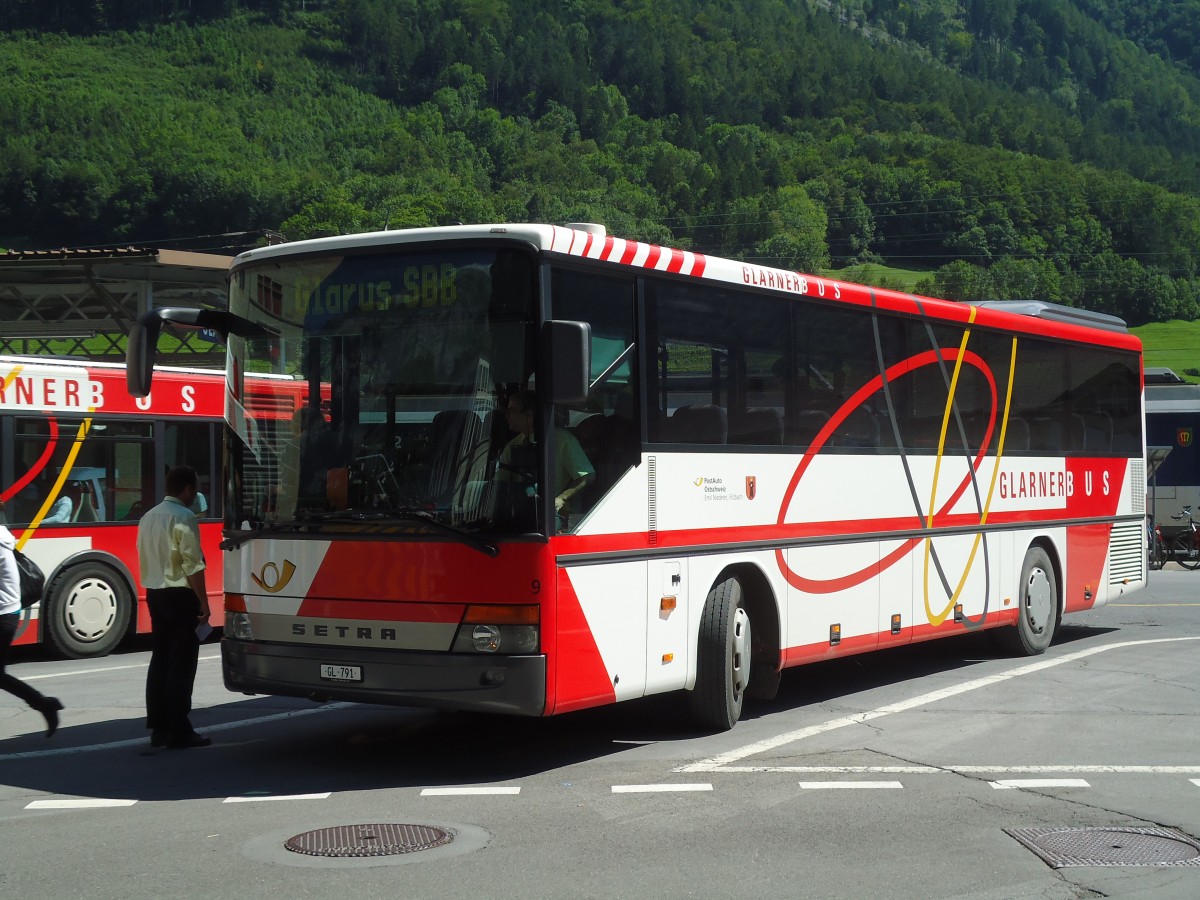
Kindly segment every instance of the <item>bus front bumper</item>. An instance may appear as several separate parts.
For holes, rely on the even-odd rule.
[[[406,651],[342,650],[321,647],[248,642],[225,638],[221,642],[224,684],[232,692],[302,697],[322,702],[331,700],[535,716],[545,713],[546,681],[546,660],[544,656],[494,656]],[[332,679],[328,666],[339,680]]]

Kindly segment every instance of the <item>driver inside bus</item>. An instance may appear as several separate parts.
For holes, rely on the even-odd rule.
[[[554,503],[560,526],[566,526],[570,513],[570,500],[594,480],[594,468],[575,436],[564,428],[557,428],[555,444]],[[499,482],[520,482],[522,478],[521,468],[513,463],[523,455],[522,448],[536,446],[535,426],[537,402],[535,393],[526,389],[514,392],[509,398],[506,409],[509,427],[518,434],[501,451],[496,477]]]

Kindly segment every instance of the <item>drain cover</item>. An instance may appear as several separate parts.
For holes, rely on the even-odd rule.
[[[339,858],[357,858],[378,857],[412,853],[443,846],[450,843],[454,837],[452,832],[428,825],[398,824],[361,824],[359,825],[337,826],[313,830],[289,838],[283,845],[287,850],[304,855]]]
[[[1090,828],[1028,828],[1004,829],[1007,833],[1029,848],[1053,868],[1077,866],[1200,866],[1200,842],[1174,829],[1153,828],[1094,827]]]

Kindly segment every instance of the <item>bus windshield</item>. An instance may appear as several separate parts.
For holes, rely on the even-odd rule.
[[[388,533],[441,529],[515,533],[536,530],[537,453],[502,452],[514,435],[505,412],[508,398],[528,385],[534,369],[534,257],[517,250],[492,246],[463,249],[441,246],[409,251],[391,246],[386,251],[253,261],[233,273],[230,310],[263,328],[264,336],[231,340],[231,402],[226,416],[237,437],[230,451],[230,513],[233,524],[253,528],[328,523],[333,527]],[[269,373],[281,378],[246,381],[246,372]]]

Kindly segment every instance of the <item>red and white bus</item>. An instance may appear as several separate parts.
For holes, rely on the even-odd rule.
[[[228,313],[156,309],[130,342],[130,390],[145,391],[161,322],[216,328],[229,335],[224,678],[232,691],[547,716],[662,692],[684,691],[698,722],[721,730],[738,721],[744,698],[771,697],[787,667],[989,628],[1020,653],[1042,653],[1063,614],[1089,609],[1145,584],[1143,392],[1140,344],[1117,319],[1034,303],[965,305],[612,238],[599,226],[500,225],[435,228],[327,238],[257,249],[235,259]],[[267,370],[329,395],[327,413],[304,416],[291,441],[264,442],[265,416],[247,402],[243,372]],[[512,441],[531,395],[533,433]]]
[[[206,558],[221,560],[220,442],[225,378],[223,371],[163,368],[151,396],[135,400],[127,392],[125,365],[64,359],[0,356],[0,498],[5,502],[1,515],[17,537],[17,546],[39,564],[48,579],[44,600],[24,613],[14,644],[46,642],[68,657],[106,655],[125,635],[150,631],[149,618],[138,576],[136,525],[141,513],[163,497],[165,472],[171,465],[191,464],[200,475],[201,495],[196,506]],[[271,402],[297,406],[296,385],[288,381],[270,393]],[[220,564],[207,583],[214,611],[224,608]]]

